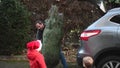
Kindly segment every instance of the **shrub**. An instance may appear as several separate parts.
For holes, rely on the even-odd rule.
[[[19,54],[20,54],[25,47],[26,42],[29,40],[30,40],[30,35],[27,34],[29,33],[31,28],[30,25],[31,23],[29,19],[30,14],[25,7],[25,6],[22,5],[19,0],[1,0],[0,3],[0,54],[4,55]]]

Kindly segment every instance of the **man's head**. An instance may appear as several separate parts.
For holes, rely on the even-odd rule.
[[[37,29],[44,29],[45,25],[44,26],[44,21],[40,20],[37,20],[35,23],[37,24],[35,25]]]

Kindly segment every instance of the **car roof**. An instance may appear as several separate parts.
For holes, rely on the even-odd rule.
[[[109,12],[120,12],[120,7],[116,8],[114,8],[108,11]]]

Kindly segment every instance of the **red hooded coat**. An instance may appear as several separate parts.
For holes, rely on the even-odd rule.
[[[29,60],[30,66],[30,68],[47,68],[44,60],[44,56],[36,50],[28,50],[27,56]]]
[[[27,55],[28,60],[29,58],[30,68],[47,68],[44,60],[44,56],[37,50],[36,49],[40,47],[40,45],[38,41],[32,41],[28,43],[27,44],[27,50],[28,48]]]

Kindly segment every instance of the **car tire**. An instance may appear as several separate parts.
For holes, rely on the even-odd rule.
[[[99,68],[120,68],[120,57],[118,56],[108,56],[104,58],[99,61],[96,67]]]

